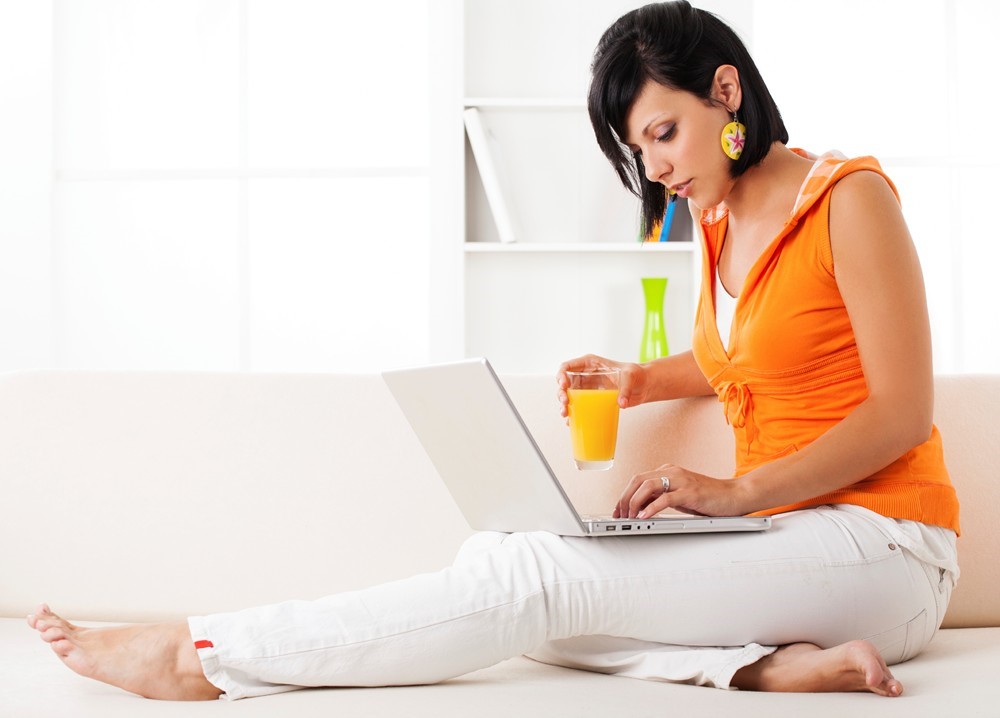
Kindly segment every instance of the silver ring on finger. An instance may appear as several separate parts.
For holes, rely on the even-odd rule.
[[[670,481],[668,477],[662,476],[660,479],[662,487],[664,493],[669,492],[670,488]]]

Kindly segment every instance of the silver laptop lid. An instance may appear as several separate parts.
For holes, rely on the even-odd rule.
[[[588,532],[487,360],[481,358],[445,364],[383,372],[383,378],[442,478],[472,528],[507,532],[544,530],[563,535],[584,536]]]

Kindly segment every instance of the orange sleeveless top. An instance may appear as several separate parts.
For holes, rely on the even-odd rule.
[[[728,212],[723,205],[701,212],[703,237],[703,272],[693,340],[694,358],[723,403],[736,437],[736,477],[741,476],[764,463],[797,452],[844,418],[869,395],[850,320],[836,282],[829,232],[830,192],[837,181],[850,172],[867,169],[885,176],[877,161],[869,156],[850,160],[827,154],[816,161],[800,192],[789,220],[751,268],[737,302],[728,348],[723,346],[715,320],[714,279],[719,252],[726,233]],[[759,512],[767,515],[824,504],[845,503],[859,505],[891,518],[907,519],[959,530],[959,505],[944,462],[941,436],[934,426],[931,437],[877,473],[851,485],[808,500]]]

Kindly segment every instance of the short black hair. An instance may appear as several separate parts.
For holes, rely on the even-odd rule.
[[[722,65],[732,65],[738,69],[742,90],[739,118],[748,129],[746,143],[740,158],[730,164],[731,176],[735,178],[762,161],[775,141],[788,143],[788,135],[779,111],[747,49],[734,30],[712,13],[693,7],[685,0],[674,0],[644,6],[621,17],[604,32],[594,53],[588,97],[588,111],[598,144],[626,188],[641,200],[642,234],[647,237],[655,223],[664,216],[666,197],[663,186],[647,180],[641,158],[636,156],[622,143],[626,135],[626,117],[644,84],[651,79],[671,89],[688,92],[711,103],[711,91],[716,71]]]

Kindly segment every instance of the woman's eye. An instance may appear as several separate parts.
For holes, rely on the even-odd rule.
[[[655,138],[657,142],[663,142],[667,141],[672,138],[674,134],[676,126],[672,125]]]

